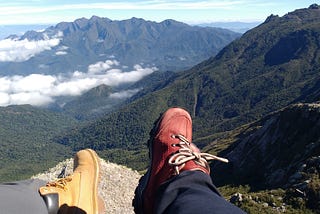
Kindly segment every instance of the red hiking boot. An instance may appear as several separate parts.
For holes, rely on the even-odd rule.
[[[144,213],[148,214],[154,212],[155,194],[160,185],[169,179],[183,171],[190,170],[199,170],[207,174],[211,173],[207,161],[210,160],[216,159],[227,162],[228,160],[205,153],[200,153],[200,151],[192,142],[192,121],[188,112],[180,108],[172,108],[168,110],[159,118],[150,134],[150,138],[148,142],[150,161],[150,165],[146,174],[140,179],[139,184],[135,191],[135,197],[133,201],[133,205],[135,209],[135,213]]]

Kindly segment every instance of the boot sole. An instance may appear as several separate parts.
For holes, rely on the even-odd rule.
[[[105,212],[105,204],[103,199],[99,196],[98,191],[98,185],[102,177],[101,171],[100,168],[100,161],[98,156],[96,152],[90,149],[86,149],[86,151],[88,151],[94,162],[94,166],[96,174],[95,175],[93,192],[92,193],[92,198],[94,199],[93,208],[94,214],[104,214]]]

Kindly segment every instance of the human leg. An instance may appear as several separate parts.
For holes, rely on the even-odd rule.
[[[0,213],[13,214],[19,214],[24,213],[29,214],[58,214],[68,213],[87,214],[97,214],[104,213],[105,209],[103,200],[98,195],[97,190],[100,174],[99,158],[93,150],[87,149],[78,152],[74,158],[74,170],[72,175],[49,183],[38,179],[33,179],[21,181],[0,184]]]
[[[38,179],[29,179],[31,180],[26,180],[14,182],[0,184],[0,213],[15,214],[27,213],[38,214],[48,214],[47,208],[41,196],[39,195],[38,190],[41,186],[45,185],[46,182]]]
[[[160,186],[156,194],[155,213],[178,214],[189,214],[204,213],[208,214],[211,213],[236,214],[245,213],[237,207],[232,204],[224,199],[213,184],[210,176],[207,174],[197,170],[193,171],[184,171],[180,174],[169,180]]]
[[[175,193],[170,195],[165,193],[171,192],[165,187],[172,187],[172,185],[165,186],[166,181],[167,182],[180,180],[182,174],[189,174],[183,172],[192,171],[198,171],[206,175],[206,181],[209,178],[210,168],[207,162],[209,160],[218,160],[227,162],[227,160],[216,156],[205,153],[201,153],[199,149],[191,142],[192,138],[192,121],[188,112],[180,108],[171,108],[164,113],[159,119],[150,134],[150,140],[148,141],[150,161],[151,160],[150,166],[147,172],[141,179],[135,192],[135,196],[133,203],[136,213],[159,213],[161,207],[165,207],[164,211],[171,207],[176,207],[173,202],[180,201],[177,197],[182,198],[188,196],[189,199],[197,196],[189,193],[199,194],[204,199],[203,204],[209,204],[213,202],[224,204],[226,209],[230,204],[231,210],[234,206],[224,200],[212,186],[205,182],[202,182],[201,191],[196,187],[200,179],[185,184],[184,188],[174,190],[179,193],[176,196]],[[212,197],[207,198],[202,195],[204,188]],[[197,203],[193,203],[199,213],[203,213]],[[166,197],[174,197],[164,203]],[[155,194],[160,191],[162,194]],[[183,192],[188,194],[179,194]],[[171,199],[172,201],[168,203]]]

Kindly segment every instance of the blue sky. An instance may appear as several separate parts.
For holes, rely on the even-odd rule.
[[[144,0],[85,0],[0,0],[0,25],[25,24],[55,24],[64,21],[70,22],[82,17],[89,18],[93,15],[109,18],[113,20],[119,20],[128,19],[135,17],[153,21],[160,22],[166,19],[172,19],[190,24],[197,24],[206,22],[229,21],[242,21],[247,22],[264,21],[266,17],[272,14],[281,16],[296,9],[305,8],[314,3],[319,3],[319,0]]]

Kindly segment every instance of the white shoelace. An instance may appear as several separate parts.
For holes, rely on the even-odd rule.
[[[177,144],[173,144],[172,146],[177,146],[181,147],[178,151],[178,152],[172,155],[168,161],[169,165],[173,166],[175,169],[176,174],[179,174],[181,169],[183,168],[188,161],[192,160],[197,164],[205,168],[209,171],[210,171],[210,167],[209,166],[208,161],[215,160],[221,161],[227,163],[228,161],[227,159],[216,156],[211,154],[198,152],[192,150],[191,145],[191,144],[184,136],[179,134],[180,135],[174,135],[171,137],[177,138],[181,141]]]

